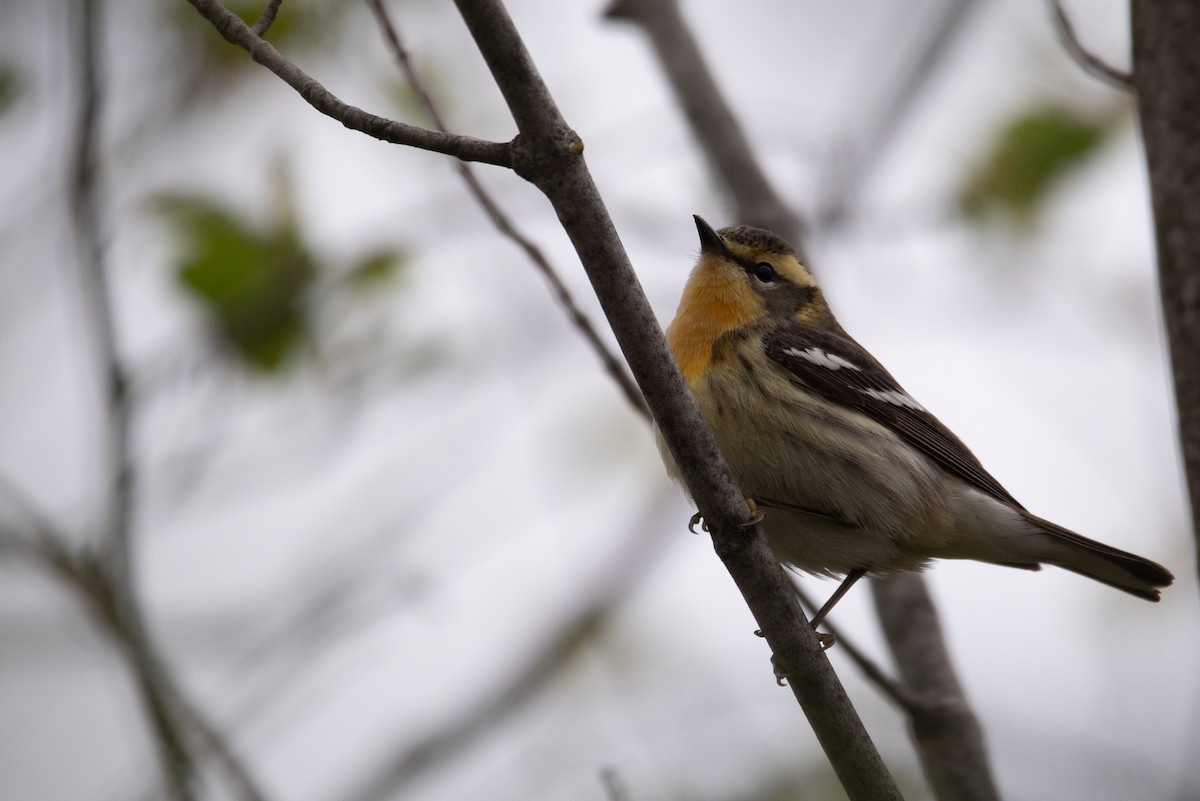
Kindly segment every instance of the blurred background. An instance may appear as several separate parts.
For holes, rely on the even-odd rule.
[[[183,0],[107,0],[93,21],[94,59],[87,70],[83,0],[0,0],[0,759],[0,799],[109,800],[162,798],[158,735],[146,716],[133,664],[75,578],[49,568],[42,533],[71,553],[103,552],[113,531],[113,401],[102,311],[111,310],[128,432],[128,567],[161,668],[189,707],[198,798],[234,798],[252,782],[266,799],[839,799],[841,791],[789,691],[774,685],[767,646],[706,538],[686,533],[691,507],[664,475],[652,437],[523,254],[489,224],[446,157],[380,143],[329,120],[221,37]],[[961,678],[985,729],[1001,793],[1008,799],[1183,799],[1199,797],[1200,620],[1157,299],[1144,163],[1130,96],[1086,76],[1062,49],[1047,2],[923,0],[730,4],[694,1],[682,8],[777,188],[810,222],[809,255],[843,324],[1034,513],[1168,565],[1179,579],[1157,607],[1053,568],[1037,573],[941,562],[927,573]],[[603,18],[604,4],[509,1],[509,9],[585,153],[655,310],[666,325],[698,249],[690,214],[736,224],[640,32]],[[268,39],[342,99],[388,117],[426,123],[365,4],[286,0]],[[451,3],[405,0],[387,7],[452,130],[507,141],[516,129]],[[580,305],[611,343],[585,277],[547,202],[512,173],[483,166],[477,174],[521,228],[543,248]],[[900,714],[836,647],[829,655],[908,798],[929,797]],[[1108,62],[1128,67],[1128,9],[1118,0],[1067,3],[1079,37]],[[855,591],[833,615],[843,633],[888,667],[867,591]],[[80,170],[81,114],[88,97],[97,99],[91,164]],[[241,0],[231,6],[253,21],[261,7]],[[835,584],[799,579],[818,598]]]

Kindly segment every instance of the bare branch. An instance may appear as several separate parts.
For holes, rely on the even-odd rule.
[[[600,337],[591,321],[578,306],[569,290],[540,248],[520,231],[482,184],[469,164],[459,160],[455,166],[469,190],[497,229],[516,244],[534,264],[549,284],[553,294],[571,321],[599,357],[606,371],[616,382],[630,404],[645,417],[649,419],[650,414],[640,391],[629,376],[622,364]],[[415,68],[381,0],[367,0],[368,5],[374,13],[396,60],[437,130],[447,132],[446,124]]]
[[[896,603],[881,603],[877,605],[887,636],[900,636],[903,630],[896,619],[901,608],[920,610],[920,617],[928,624],[921,640],[935,645],[921,659],[933,662],[941,661],[932,677],[954,677],[934,608],[920,576],[914,574],[897,581],[873,582],[873,589],[877,596],[891,599]],[[636,14],[639,21],[647,27],[659,58],[669,75],[677,70],[679,66],[671,66],[677,57],[666,46],[692,53],[699,66],[689,57],[690,70],[704,67],[699,51],[679,16],[675,0],[616,0],[616,13],[624,19]],[[709,137],[697,130],[696,135],[706,147],[735,147],[743,150],[731,156],[710,153],[709,159],[719,167],[752,164],[754,171],[761,172],[743,137]],[[692,97],[679,99],[686,109],[728,108],[712,81],[693,81],[671,78],[676,90],[697,93]],[[949,766],[945,770],[972,773],[981,785],[991,782],[991,771],[984,750],[964,747],[960,754],[922,754],[923,759],[962,759],[960,764]],[[953,720],[962,724],[962,743],[973,744],[979,728],[955,679],[938,690],[963,713]],[[915,666],[917,656],[902,643],[892,642],[891,646],[898,660],[913,658]],[[915,697],[912,691],[896,693],[893,681],[879,685],[895,699],[907,697],[911,703]],[[789,209],[776,209],[762,214],[774,219],[785,219],[792,214]],[[764,197],[764,202],[783,204],[774,194]],[[688,115],[694,125],[703,123],[703,117]],[[726,175],[726,184],[732,186],[738,176]],[[901,674],[906,677],[913,665],[901,666]],[[946,800],[955,796],[938,796]]]
[[[251,28],[252,32],[259,37],[265,36],[275,19],[282,0],[270,0],[258,19]]]
[[[504,167],[512,167],[510,143],[498,143],[424,129],[375,115],[342,101],[285,58],[269,43],[259,37],[236,15],[229,11],[217,0],[188,0],[217,30],[226,40],[245,49],[254,60],[273,72],[296,91],[318,111],[340,122],[346,127],[394,144],[405,145],[453,156],[461,160],[486,163]]]
[[[625,356],[691,492],[712,533],[715,548],[742,593],[782,668],[791,676],[790,687],[800,703],[850,799],[899,799],[899,792],[800,610],[792,587],[751,514],[673,358],[598,191],[582,159],[582,143],[562,118],[500,0],[456,0],[457,5],[519,128],[513,151],[514,169],[546,194],[580,257]]]
[[[1065,50],[1081,69],[1093,77],[1115,88],[1131,92],[1136,91],[1135,77],[1132,73],[1117,69],[1085,48],[1079,38],[1069,17],[1060,0],[1050,0],[1052,16],[1057,34]]]
[[[736,207],[736,215],[739,222],[772,230],[793,244],[803,260],[804,224],[776,192],[756,159],[743,129],[719,90],[695,40],[680,13],[676,0],[613,0],[606,12],[607,18],[634,23],[642,28],[650,39],[679,102],[717,176],[724,182]]]

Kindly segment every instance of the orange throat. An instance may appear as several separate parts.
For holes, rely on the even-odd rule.
[[[713,346],[722,335],[753,322],[763,312],[762,301],[743,284],[731,280],[719,270],[705,269],[703,264],[694,270],[687,283],[676,314],[666,333],[668,343],[688,384],[694,387],[708,369],[712,361]]]

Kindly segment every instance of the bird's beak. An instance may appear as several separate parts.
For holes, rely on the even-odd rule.
[[[724,254],[728,252],[728,248],[719,234],[702,218],[698,215],[693,215],[699,236],[702,252],[716,254]]]

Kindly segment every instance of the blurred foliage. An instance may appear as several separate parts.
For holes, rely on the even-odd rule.
[[[22,82],[20,73],[14,66],[7,64],[0,64],[0,116],[2,116],[13,107],[21,94]]]
[[[352,264],[346,279],[346,284],[352,288],[372,292],[395,279],[404,263],[403,254],[388,248],[371,252],[361,257]]]
[[[269,372],[279,369],[308,334],[310,322],[306,304],[318,267],[295,227],[288,223],[270,225],[259,231],[247,226],[235,212],[203,198],[177,197],[165,200],[162,207],[185,244],[185,252],[176,269],[179,281],[193,299],[197,300],[213,320],[218,340],[256,369]]]
[[[979,219],[991,211],[1006,212],[1011,218],[1023,223],[1031,220],[1055,183],[1083,162],[1102,142],[1111,123],[1095,120],[1067,106],[1043,104],[1022,112],[1005,124],[995,135],[985,155],[967,177],[959,193],[959,208],[969,217]]]
[[[359,294],[374,292],[393,281],[403,267],[405,256],[399,249],[374,249],[344,265],[319,259],[305,241],[293,206],[294,191],[286,167],[276,165],[274,219],[259,227],[246,223],[246,213],[205,197],[179,195],[160,198],[159,207],[183,244],[183,251],[175,267],[176,276],[187,296],[198,303],[212,323],[216,342],[250,368],[263,373],[275,373],[292,362],[305,343],[315,340],[318,305],[329,300],[341,289]]]

